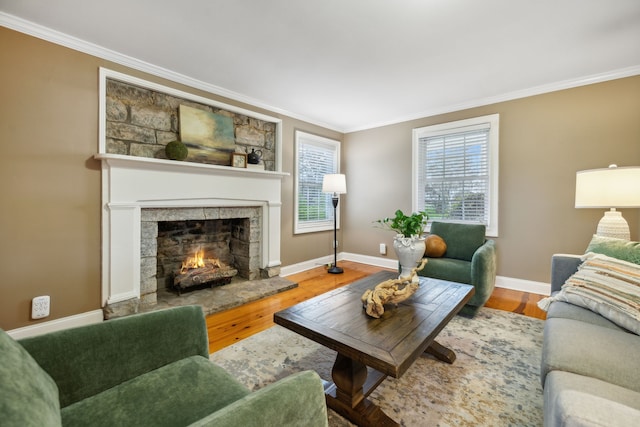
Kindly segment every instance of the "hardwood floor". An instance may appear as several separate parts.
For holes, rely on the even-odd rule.
[[[281,310],[374,273],[384,270],[383,268],[347,261],[338,263],[344,269],[344,273],[336,275],[327,273],[325,267],[321,266],[298,274],[287,276],[291,280],[298,283],[298,287],[281,293],[228,310],[208,316],[206,320],[209,338],[209,351],[214,352],[268,328],[274,325],[273,318],[274,313]],[[517,313],[532,317],[544,319],[546,314],[537,307],[536,303],[545,296],[504,289],[496,288],[485,306],[493,308]]]
[[[495,288],[490,298],[485,304],[486,307],[522,314],[531,317],[541,319],[546,319],[546,313],[537,306],[537,303],[547,296],[531,293],[522,292],[503,288]]]

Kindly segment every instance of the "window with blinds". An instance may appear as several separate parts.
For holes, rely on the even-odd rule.
[[[486,224],[488,235],[497,235],[497,184],[498,114],[461,121],[414,129],[414,211],[427,210],[430,220]]]
[[[303,233],[328,230],[333,230],[333,207],[331,199],[332,194],[322,192],[322,182],[325,174],[338,173],[340,142],[300,131],[296,131],[295,144],[296,167],[295,188],[295,200],[294,233]],[[339,210],[337,221],[339,225]]]

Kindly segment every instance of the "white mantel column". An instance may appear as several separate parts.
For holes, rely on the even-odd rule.
[[[266,224],[266,227],[262,227],[266,235],[262,242],[263,248],[263,257],[270,256],[269,258],[266,258],[266,267],[278,267],[281,265],[280,254],[280,248],[281,240],[280,236],[281,210],[282,203],[279,201],[271,201],[273,202],[268,202],[266,215],[263,215],[263,220]]]
[[[103,295],[103,299],[107,304],[111,304],[140,297],[140,206],[136,204],[125,204],[109,203],[104,208],[109,211],[107,216],[110,233],[103,233],[109,236],[108,252],[102,253],[107,259],[103,260],[103,282],[106,286],[107,295]],[[105,226],[107,221],[102,222]]]

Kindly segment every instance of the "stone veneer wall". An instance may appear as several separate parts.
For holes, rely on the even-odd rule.
[[[166,159],[165,150],[166,143],[179,139],[179,108],[181,104],[233,118],[236,147],[236,152],[249,153],[252,148],[261,150],[265,170],[275,171],[275,152],[276,124],[229,111],[113,80],[107,78],[106,93],[106,150],[108,154],[118,154],[142,157]],[[212,159],[206,163],[221,164]],[[230,161],[221,165],[230,165]]]
[[[263,277],[271,277],[280,273],[276,271],[263,272],[260,268],[261,250],[262,208],[258,207],[218,207],[216,208],[174,208],[142,209],[141,216],[141,262],[140,303],[144,305],[151,305],[157,303],[157,289],[166,286],[166,279],[164,275],[165,266],[158,262],[158,222],[167,221],[220,220],[232,220],[230,229],[229,242],[230,250],[233,255],[233,266],[238,269],[240,277],[251,280]],[[201,240],[206,240],[203,236]]]

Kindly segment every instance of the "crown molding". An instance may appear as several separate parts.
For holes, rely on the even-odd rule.
[[[49,28],[0,11],[0,25],[13,30],[50,42],[93,56],[184,85],[256,107],[278,114],[283,115],[328,129],[343,133],[344,130],[330,124],[311,119],[305,116],[276,107],[254,98],[207,83],[153,64],[143,61]]]
[[[420,112],[387,121],[374,123],[358,127],[345,129],[344,132],[349,133],[387,126],[405,122],[463,110],[473,108],[544,94],[612,80],[640,75],[640,65],[633,66],[598,74],[571,79],[512,92],[491,97],[481,98],[467,102],[452,105]]]
[[[387,121],[377,122],[350,128],[342,128],[276,107],[249,96],[225,89],[120,53],[6,13],[0,11],[0,25],[19,32],[26,34],[140,71],[236,101],[244,103],[328,129],[346,134],[400,123],[447,113],[499,103],[528,97],[632,76],[640,75],[640,65],[633,66],[603,73],[580,77],[503,94],[437,108],[395,118]]]

